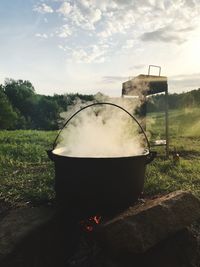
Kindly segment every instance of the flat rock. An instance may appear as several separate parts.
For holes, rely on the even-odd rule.
[[[52,206],[47,207],[43,206],[44,207],[26,208],[21,208],[9,211],[4,217],[0,219],[0,266],[3,267],[60,267],[66,267],[66,262],[79,244],[80,228],[79,224],[67,213],[60,213]]]
[[[189,192],[177,191],[153,200],[148,200],[141,204],[131,207],[111,220],[106,222],[99,227],[96,236],[98,241],[110,252],[116,254],[130,254],[134,253],[136,254],[145,252],[160,242],[168,238],[191,224],[200,217],[200,203],[199,199]]]
[[[0,224],[0,261],[5,258],[12,253],[19,244],[23,242],[26,237],[31,234],[37,229],[48,222],[53,217],[54,211],[49,208],[44,207],[40,208],[22,208],[10,211],[5,217],[1,219]]]

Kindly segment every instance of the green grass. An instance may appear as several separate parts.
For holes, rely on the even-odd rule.
[[[188,109],[177,110],[173,110],[169,112],[169,130],[172,143],[174,138],[185,137],[195,137],[200,138],[200,108],[186,108]],[[153,113],[148,116],[147,123],[149,122],[149,126],[148,130],[152,133],[153,137],[162,138],[164,133],[165,126],[165,122],[164,113]]]
[[[181,189],[186,190],[191,190],[196,196],[200,197],[200,108],[194,108],[192,109],[174,110],[169,112],[169,129],[170,151],[170,156],[168,160],[165,160],[159,157],[150,164],[148,165],[146,175],[145,192],[150,195],[154,194],[167,193],[172,191]],[[148,130],[150,130],[152,139],[164,139],[164,113],[149,114],[148,121]],[[176,150],[180,156],[180,160],[178,164],[173,161],[172,153],[176,147]],[[159,155],[162,154],[164,148],[158,148]]]
[[[51,146],[56,134],[55,132],[37,131],[31,131],[29,130],[25,131],[19,130],[21,131],[0,131],[0,198],[14,205],[18,204],[27,203],[38,204],[50,200],[54,197],[54,191],[53,187],[54,183],[54,170],[53,163],[47,158],[46,150],[51,148]]]
[[[47,158],[46,150],[51,148],[56,132],[50,131],[42,131],[21,130],[17,131],[0,131],[0,198],[13,205],[20,205],[28,203],[32,205],[38,205],[54,198],[54,164]],[[191,190],[196,196],[200,197],[200,109],[196,109],[178,110],[170,111],[169,115],[170,131],[170,152],[176,147],[177,151],[180,155],[180,161],[177,165],[173,160],[172,155],[167,160],[160,156],[147,166],[145,188],[145,195],[151,196],[157,194],[162,194],[181,189],[186,190]],[[147,129],[151,131],[151,138],[163,138],[164,126],[163,120],[164,118],[161,112],[156,114],[150,114],[148,120]],[[162,154],[162,147],[158,151]]]
[[[172,159],[166,160],[161,159],[157,159],[147,167],[145,187],[145,193],[148,195],[153,195],[157,194],[168,193],[177,190],[189,190],[193,192],[196,196],[200,197],[200,159],[186,159],[181,156],[179,164],[175,164]]]

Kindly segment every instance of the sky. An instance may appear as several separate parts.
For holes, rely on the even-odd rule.
[[[162,66],[161,74],[168,77],[169,92],[181,92],[200,88],[200,0],[62,0],[0,0],[0,83],[4,83],[5,78],[29,80],[35,88],[36,93],[48,95],[70,93],[94,94],[98,92],[113,96],[121,96],[122,83],[135,76],[148,73],[148,66],[152,64]],[[151,68],[151,74],[158,75],[158,68]]]

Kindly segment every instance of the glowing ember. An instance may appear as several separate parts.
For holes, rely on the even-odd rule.
[[[88,232],[92,232],[94,230],[95,226],[97,226],[100,222],[101,218],[102,217],[97,215],[93,217],[91,217],[88,219],[80,222],[81,225],[84,231]]]
[[[101,219],[101,216],[94,216],[93,220],[94,220],[96,224],[100,224],[99,223]]]
[[[93,231],[93,227],[91,226],[86,226],[86,230],[89,232]]]

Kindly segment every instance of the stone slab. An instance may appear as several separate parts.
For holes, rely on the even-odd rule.
[[[107,221],[98,228],[96,235],[97,238],[108,251],[116,254],[121,253],[127,254],[128,253],[143,253],[163,240],[168,238],[177,232],[192,224],[196,220],[200,217],[200,203],[199,199],[189,192],[177,191],[153,200],[149,200],[141,204],[131,207],[111,220]]]

